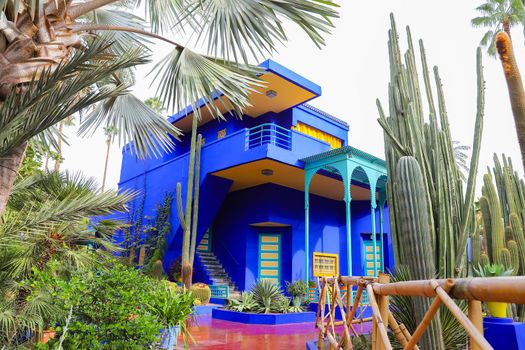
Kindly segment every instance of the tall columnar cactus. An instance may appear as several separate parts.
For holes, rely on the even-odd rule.
[[[502,63],[503,70],[506,80],[515,123],[516,130],[522,156],[523,166],[525,170],[525,92],[521,76],[515,57],[512,42],[510,36],[504,32],[499,32],[496,37],[496,45],[499,56]]]
[[[192,126],[192,132],[190,142],[190,149],[189,160],[188,177],[185,212],[183,208],[181,189],[181,184],[177,182],[177,191],[176,195],[179,221],[183,230],[182,259],[182,279],[185,287],[189,289],[191,285],[196,239],[198,219],[199,194],[200,186],[200,156],[202,144],[202,135],[196,136],[196,132],[198,121],[196,116],[194,116]]]
[[[398,160],[396,175],[396,183],[398,204],[397,208],[403,234],[401,243],[405,248],[406,262],[412,279],[433,279],[436,273],[433,255],[428,200],[425,194],[426,189],[421,170],[417,160],[413,157],[403,157]],[[422,349],[445,349],[440,321],[438,313],[427,330],[423,335],[420,344]],[[416,322],[420,323],[431,304],[431,300],[423,297],[418,297],[414,299]]]
[[[470,167],[465,189],[457,164],[449,125],[441,79],[437,68],[434,68],[434,74],[436,97],[433,88],[422,41],[419,42],[424,86],[421,88],[417,67],[416,56],[410,32],[407,27],[408,49],[402,56],[399,44],[398,34],[392,16],[392,25],[389,34],[389,48],[391,77],[389,87],[389,100],[388,117],[378,100],[378,107],[380,116],[379,121],[384,130],[385,140],[385,151],[390,183],[396,184],[395,168],[398,160],[403,156],[414,156],[420,165],[423,178],[424,190],[422,194],[428,203],[431,244],[436,272],[439,277],[457,277],[466,275],[466,257],[468,237],[473,233],[473,209],[477,171],[483,124],[484,96],[484,81],[482,72],[481,51],[477,51],[477,110]],[[407,255],[404,246],[400,243],[403,235],[402,222],[398,209],[399,203],[395,196],[395,186],[387,186],[391,230],[396,264],[407,264]]]

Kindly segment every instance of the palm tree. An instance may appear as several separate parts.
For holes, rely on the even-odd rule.
[[[47,271],[58,261],[59,271],[67,274],[79,269],[88,268],[100,261],[106,261],[117,248],[111,242],[112,233],[120,224],[106,219],[94,224],[92,228],[88,227],[89,218],[93,216],[104,215],[114,211],[126,211],[126,203],[136,195],[129,192],[119,194],[114,191],[99,192],[95,180],[71,173],[42,172],[29,177],[19,178],[15,185],[0,223],[0,346],[16,345],[17,336],[25,332],[41,329],[46,320],[60,311],[53,306],[52,297],[45,289],[37,286],[36,276]],[[94,249],[89,247],[100,247],[103,249]]]
[[[106,137],[106,152],[104,169],[102,182],[101,191],[104,191],[107,173],[109,157],[110,150],[113,139],[118,133],[117,129],[113,127],[105,127],[104,129],[104,133]]]
[[[119,141],[127,143],[133,140],[132,151],[140,157],[156,155],[173,148],[173,138],[180,134],[179,130],[129,92],[131,69],[149,61],[148,37],[169,43],[174,49],[156,66],[154,77],[158,82],[157,95],[166,103],[166,107],[180,110],[190,104],[195,107],[199,101],[208,102],[208,109],[217,117],[221,117],[220,107],[224,105],[239,116],[248,103],[248,94],[262,84],[256,77],[259,70],[248,64],[250,58],[259,58],[266,53],[274,52],[277,44],[287,40],[282,20],[290,20],[304,30],[317,46],[324,45],[323,35],[328,33],[337,14],[331,0],[128,0],[125,5],[144,6],[148,22],[132,14],[127,6],[117,6],[119,0],[61,0],[26,1],[22,0],[0,0],[0,32],[3,36],[0,48],[0,216],[4,211],[29,139],[36,137],[47,146],[56,146],[56,124],[74,113],[91,108],[91,112],[80,123],[80,135],[90,135],[99,127],[116,127],[119,131]],[[207,54],[200,54],[174,40],[184,30],[195,31],[190,44],[199,45],[204,42],[208,49]]]
[[[164,107],[164,103],[157,97],[151,97],[144,101],[144,102],[146,105],[155,111],[160,114],[163,114],[166,110]]]
[[[471,24],[475,27],[488,27],[491,29],[485,33],[480,43],[482,46],[486,47],[489,55],[495,57],[496,55],[496,37],[497,33],[503,30],[510,36],[510,28],[515,25],[523,23],[524,7],[522,0],[489,0],[475,9],[480,13],[480,16],[472,19]]]

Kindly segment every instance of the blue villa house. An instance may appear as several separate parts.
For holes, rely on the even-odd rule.
[[[281,284],[299,279],[311,279],[319,275],[359,275],[372,276],[393,265],[386,195],[386,170],[384,161],[351,146],[348,138],[349,124],[306,103],[321,95],[321,87],[271,60],[267,60],[261,66],[267,71],[260,77],[268,83],[259,94],[252,94],[251,105],[242,119],[226,115],[226,121],[213,120],[204,106],[198,132],[202,134],[204,140],[201,163],[198,239],[200,243],[195,261],[194,280],[212,284],[230,284],[230,289],[242,290],[249,289],[256,279],[270,279]],[[182,194],[186,192],[191,114],[179,113],[169,120],[186,133],[174,152],[156,159],[138,160],[124,148],[119,188],[145,191],[144,215],[152,215],[166,192],[175,192],[177,181],[183,185]],[[172,212],[172,231],[167,238],[167,251],[163,261],[166,272],[181,255],[182,233],[174,204]]]

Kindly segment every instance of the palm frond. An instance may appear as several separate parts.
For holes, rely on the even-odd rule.
[[[44,69],[39,76],[35,76],[31,82],[26,85],[21,93],[12,92],[0,107],[0,155],[5,154],[18,145],[39,134],[51,126],[77,112],[105,99],[120,95],[125,91],[126,86],[106,86],[96,89],[91,89],[92,85],[117,71],[148,62],[143,56],[141,50],[130,51],[118,57],[107,53],[106,49],[109,45],[105,42],[99,41],[94,43],[86,50],[77,52],[72,58],[61,63],[55,68]]]
[[[123,145],[133,140],[131,152],[135,153],[141,157],[151,155],[157,156],[164,152],[168,152],[174,148],[174,143],[172,137],[178,138],[180,131],[176,128],[163,117],[153,110],[132,94],[127,93],[117,96],[111,97],[100,103],[96,107],[88,116],[83,119],[79,129],[79,135],[83,136],[92,134],[101,126],[108,128],[114,128],[120,132],[117,134],[119,144]]]
[[[253,66],[237,64],[197,54],[189,49],[177,47],[154,67],[154,80],[159,82],[157,96],[167,104],[168,108],[172,107],[176,110],[182,110],[190,105],[198,116],[201,101],[206,103],[206,107],[215,117],[222,117],[224,111],[234,110],[238,116],[242,115],[242,110],[249,106],[248,93],[256,93],[255,87],[263,85],[255,76],[261,71]],[[217,103],[209,103],[215,101]]]
[[[248,60],[247,49],[253,57],[258,58],[274,51],[276,44],[287,40],[283,25],[283,20],[288,20],[303,29],[317,47],[324,46],[323,34],[329,33],[333,26],[331,19],[339,17],[334,7],[338,6],[331,1],[319,0],[224,0],[188,1],[187,11],[191,14],[186,17],[201,25],[193,28],[199,33],[199,39],[207,37],[208,54],[215,56],[219,56],[238,61],[241,57],[246,63]]]
[[[133,28],[143,30],[146,28],[146,24],[141,18],[130,13],[116,8],[109,8],[104,7],[94,10],[90,18],[93,23],[111,26]],[[117,54],[122,54],[128,51],[139,47],[149,52],[148,44],[152,42],[139,34],[127,31],[103,31],[98,34],[100,37],[108,42],[112,42],[110,49]]]

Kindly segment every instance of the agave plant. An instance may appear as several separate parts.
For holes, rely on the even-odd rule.
[[[482,277],[487,277],[508,276],[512,276],[513,274],[513,269],[506,269],[505,266],[495,263],[493,264],[479,265],[478,268],[474,268],[474,271],[477,276]]]
[[[243,292],[240,300],[238,299],[232,298],[228,300],[228,304],[225,309],[240,312],[249,312],[255,310],[258,304],[255,302],[253,293],[249,292]]]
[[[251,290],[258,307],[258,312],[263,313],[270,313],[276,307],[278,303],[282,303],[282,299],[283,293],[279,286],[271,281],[266,279],[262,279],[253,286]]]

